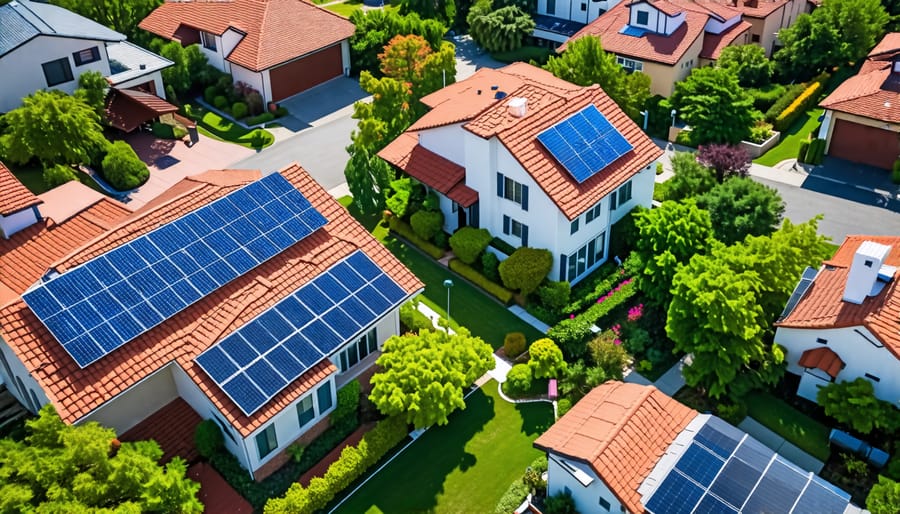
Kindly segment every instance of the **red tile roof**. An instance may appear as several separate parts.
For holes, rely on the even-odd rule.
[[[868,57],[872,58],[884,55],[890,56],[895,54],[900,53],[900,32],[887,33],[880,42],[869,52]]]
[[[136,129],[143,123],[165,114],[177,112],[179,108],[152,94],[135,90],[111,88],[106,99],[105,116],[108,124],[125,132],[130,132]]]
[[[75,422],[167,364],[175,361],[232,425],[245,437],[336,370],[329,360],[319,363],[268,402],[252,416],[247,417],[193,361],[194,357],[353,251],[361,249],[410,294],[420,290],[424,285],[299,166],[294,164],[281,171],[329,221],[325,226],[262,265],[222,287],[198,302],[84,369],[78,367],[21,299],[0,309],[0,329],[5,340],[46,393],[65,422]],[[59,263],[60,269],[79,264],[231,192],[248,181],[244,174],[239,182],[202,183],[198,175],[185,180],[196,182],[194,187],[179,187],[183,193],[149,210],[141,212]]]
[[[125,442],[134,442],[154,439],[164,452],[159,462],[166,463],[176,456],[182,457],[189,465],[198,460],[200,456],[194,443],[194,435],[196,427],[203,420],[200,416],[188,403],[181,398],[177,398],[153,413],[136,425],[118,436],[119,440]]]
[[[225,59],[253,71],[262,71],[329,46],[348,38],[354,33],[355,27],[349,20],[304,0],[180,0],[167,1],[142,20],[138,26],[143,29],[168,39],[178,39],[177,32],[182,25],[221,36],[229,27],[246,34]]]
[[[778,9],[786,4],[790,0],[738,0],[738,5],[731,6],[731,0],[712,0],[729,6],[742,12],[745,16],[762,19],[768,16]]]
[[[853,304],[842,300],[853,256],[862,242],[871,241],[892,247],[885,264],[900,267],[900,236],[869,236],[853,235],[847,237],[833,258],[825,262],[806,293],[787,316],[775,324],[780,327],[806,329],[825,329],[864,326],[876,337],[900,360],[900,280],[897,276],[876,296],[868,297],[860,304]]]
[[[845,364],[836,353],[829,348],[823,347],[805,350],[798,361],[799,366],[806,368],[816,368],[826,372],[833,378],[836,378],[838,374],[843,368]]]
[[[36,196],[22,184],[2,162],[0,162],[0,216],[7,216],[14,213],[41,204],[41,200]]]
[[[719,34],[705,33],[704,38],[703,45],[700,53],[700,57],[712,60],[717,60],[722,50],[733,43],[740,37],[747,33],[752,27],[751,23],[742,20],[736,24]]]
[[[637,489],[654,467],[676,437],[698,413],[651,386],[609,381],[592,390],[534,442],[534,447],[588,463],[629,512],[645,512]]]
[[[820,102],[821,107],[890,123],[900,123],[900,74],[892,73],[892,64],[891,59],[900,53],[900,33],[890,33],[870,52],[859,73],[840,84],[833,92]]]

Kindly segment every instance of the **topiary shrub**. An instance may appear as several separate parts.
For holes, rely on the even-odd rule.
[[[212,104],[215,102],[215,97],[219,96],[217,87],[213,85],[209,85],[204,90],[203,97],[206,102]]]
[[[535,378],[553,378],[558,376],[565,370],[566,366],[562,352],[558,346],[550,338],[543,338],[533,342],[529,349],[529,354],[530,358],[528,364],[531,369]]]
[[[122,191],[133,189],[146,182],[149,177],[149,171],[147,167],[138,157],[132,148],[125,142],[120,140],[112,143],[109,147],[107,155],[102,160],[102,175],[115,189]]]
[[[78,178],[74,170],[69,166],[60,164],[45,168],[43,171],[42,178],[44,183],[49,190],[70,181],[77,180]]]
[[[526,348],[526,338],[524,334],[520,332],[512,332],[505,335],[503,348],[507,358],[514,359],[523,353]]]
[[[798,162],[803,163],[807,162],[807,153],[810,146],[810,140],[803,140],[800,144],[797,157]]]
[[[463,227],[456,231],[450,238],[450,246],[456,256],[463,262],[470,265],[474,263],[491,242],[492,237],[487,229],[479,229],[472,227]]]
[[[531,387],[533,376],[531,367],[526,364],[515,364],[510,370],[507,375],[507,379],[504,385],[504,391],[512,395],[520,395],[529,391]]]
[[[557,412],[560,417],[567,413],[571,408],[572,404],[570,399],[565,398],[560,398],[557,403]]]
[[[550,281],[538,288],[537,294],[542,305],[553,312],[558,313],[569,303],[571,295],[571,288],[569,282],[565,281],[561,282],[553,281]]]
[[[224,440],[223,435],[218,425],[212,419],[207,419],[198,424],[195,429],[194,442],[198,452],[201,456],[207,459],[224,447]]]
[[[498,269],[500,262],[498,257],[493,252],[486,251],[482,254],[481,259],[482,269],[484,276],[491,280],[491,281],[498,282],[500,278]]]
[[[333,423],[337,423],[347,417],[356,416],[359,408],[361,387],[360,383],[356,378],[347,383],[340,389],[336,392],[337,402],[335,409],[330,415]]]
[[[565,319],[550,328],[547,334],[563,351],[566,357],[570,360],[574,360],[584,355],[587,351],[586,342],[593,333],[591,330],[591,323],[582,317],[575,317],[577,318]]]
[[[246,104],[242,102],[235,102],[232,106],[232,116],[236,119],[242,119],[247,115],[248,109]]]
[[[221,95],[214,97],[213,104],[214,106],[219,109],[223,109],[228,103],[228,98],[225,96]]]
[[[430,319],[416,308],[416,303],[411,301],[401,305],[399,314],[400,316],[400,322],[410,331],[416,333],[423,329],[434,329],[434,325]]]
[[[501,262],[498,269],[503,283],[508,289],[517,290],[526,296],[535,290],[545,278],[552,268],[553,262],[553,257],[549,250],[524,247],[520,247],[509,258]]]
[[[414,213],[410,218],[410,224],[414,232],[420,237],[425,240],[432,240],[437,233],[441,231],[444,220],[443,214],[439,211],[433,211],[421,210]]]

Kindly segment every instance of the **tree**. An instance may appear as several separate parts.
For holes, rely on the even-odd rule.
[[[78,81],[78,87],[75,91],[74,96],[93,108],[97,115],[102,119],[105,109],[105,101],[109,85],[104,76],[100,73],[96,71],[90,71],[80,74]]]
[[[494,364],[491,347],[480,338],[472,336],[466,329],[460,328],[454,336],[439,330],[422,330],[418,335],[408,334],[389,338],[385,343],[381,355],[375,363],[382,369],[373,376],[370,399],[384,415],[401,415],[418,428],[424,428],[434,424],[445,425],[448,420],[448,415],[457,409],[465,409],[462,389],[493,368]]]
[[[717,184],[715,173],[705,166],[699,163],[693,153],[687,152],[676,152],[671,159],[671,164],[674,176],[667,181],[666,200],[678,201],[704,194],[713,188]]]
[[[693,255],[705,253],[709,247],[712,236],[712,225],[709,213],[698,208],[694,201],[688,200],[683,202],[664,201],[659,208],[650,210],[642,209],[635,212],[634,217],[638,236],[633,253],[636,264],[637,273],[635,277],[638,287],[653,304],[666,307],[671,299],[672,280],[679,265],[687,263]]]
[[[515,50],[521,47],[525,38],[533,34],[535,23],[529,14],[517,6],[512,5],[494,9],[490,0],[478,0],[471,9],[467,18],[471,37],[488,52],[506,52]]]
[[[774,63],[767,58],[764,50],[761,46],[749,44],[734,46],[727,46],[721,52],[716,64],[720,67],[733,71],[736,75],[741,86],[746,87],[762,87],[769,84],[774,70]]]
[[[748,137],[754,121],[753,110],[753,98],[739,85],[736,75],[730,70],[719,67],[703,67],[693,69],[687,79],[676,83],[672,96],[666,101],[665,105],[678,111],[679,116],[692,127],[692,139],[696,144],[717,143],[730,143],[735,144]]]
[[[133,189],[146,182],[149,177],[149,171],[147,167],[139,158],[133,149],[124,141],[119,140],[112,143],[109,147],[107,155],[102,160],[102,175],[116,189],[122,191]]]
[[[25,98],[21,107],[7,113],[4,117],[4,121],[8,128],[2,145],[6,150],[6,157],[13,162],[23,164],[36,157],[46,167],[56,164],[88,164],[92,158],[105,149],[109,142],[104,138],[97,113],[83,101],[57,90],[48,91],[40,90]]]
[[[5,512],[82,512],[93,511],[200,513],[204,508],[196,496],[200,485],[186,478],[186,465],[183,459],[176,457],[163,467],[158,464],[163,452],[155,442],[117,443],[114,431],[91,421],[79,426],[68,426],[60,420],[50,404],[40,410],[38,418],[26,422],[28,434],[22,442],[7,438],[0,441],[0,507]]]
[[[383,53],[379,54],[380,68],[385,77],[393,78],[410,86],[413,99],[412,108],[416,116],[424,114],[426,107],[417,100],[455,81],[455,46],[451,43],[443,41],[437,51],[433,51],[424,38],[416,35],[394,36],[385,48]]]
[[[780,222],[785,208],[784,203],[776,190],[747,178],[735,178],[718,185],[710,191],[697,198],[697,206],[709,211],[715,238],[729,245],[742,240],[749,235],[759,236],[772,234]]]
[[[593,361],[597,367],[601,368],[608,379],[619,380],[623,378],[624,370],[629,363],[630,357],[615,333],[611,330],[606,330],[588,343],[589,352]]]
[[[507,259],[500,263],[499,268],[500,277],[505,287],[514,290],[518,290],[522,295],[526,296],[536,290],[553,267],[553,257],[549,250],[524,247],[519,247]]]
[[[417,13],[412,13],[402,16],[393,11],[377,9],[367,11],[361,10],[355,11],[350,17],[350,21],[357,27],[350,39],[352,69],[360,71],[367,71],[374,74],[380,74],[378,55],[393,37],[400,35],[413,34],[421,36],[427,41],[433,51],[437,51],[442,45],[442,39],[448,28],[437,20],[431,19],[422,20]]]
[[[197,78],[206,76],[207,59],[200,49],[199,45],[195,44],[184,47],[177,41],[170,41],[160,46],[157,51],[161,56],[171,60],[174,64],[161,71],[163,80],[167,86],[171,86],[177,95],[182,95],[190,90]]]
[[[138,28],[138,23],[151,13],[155,8],[162,4],[164,0],[130,0],[126,2],[115,0],[51,0],[51,3],[70,10],[112,29],[126,35],[129,40],[138,44],[145,45],[149,42],[150,37],[148,33]]]
[[[716,179],[719,184],[723,183],[725,178],[733,176],[746,177],[751,165],[751,161],[748,152],[743,148],[737,145],[711,144],[699,146],[696,161],[705,166],[716,171]]]
[[[456,18],[457,10],[455,0],[401,0],[400,5],[400,13],[404,15],[415,13],[426,19],[437,19],[447,25],[453,24]]]
[[[817,396],[817,402],[824,408],[825,413],[841,423],[848,425],[861,434],[869,434],[874,429],[880,429],[890,433],[900,429],[900,412],[890,403],[879,399],[875,396],[873,384],[863,377],[858,377],[852,381],[845,381],[838,383],[831,383],[819,389]]]
[[[638,119],[641,111],[650,95],[650,78],[639,72],[629,74],[617,63],[615,54],[604,51],[599,37],[587,35],[569,42],[564,53],[558,56],[551,56],[544,68],[557,77],[572,83],[583,86],[598,84],[622,110],[633,119]]]
[[[548,338],[543,338],[533,342],[529,348],[529,354],[530,358],[527,364],[532,368],[534,378],[555,378],[566,369],[566,364],[561,351],[554,341]]]
[[[884,476],[878,476],[878,482],[872,488],[869,493],[866,500],[866,508],[873,514],[895,514],[900,511],[900,483],[894,481]]]
[[[43,170],[42,178],[45,185],[49,190],[70,181],[77,180],[79,179],[71,166],[61,164],[57,164],[48,167]]]
[[[605,382],[608,378],[604,370],[600,366],[588,367],[583,360],[579,360],[572,364],[567,365],[564,375],[559,382],[559,392],[562,397],[571,398],[575,403],[595,387]]]

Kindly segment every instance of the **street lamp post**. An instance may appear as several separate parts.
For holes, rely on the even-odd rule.
[[[450,319],[450,290],[454,284],[451,279],[445,279],[443,282],[444,287],[447,289],[447,306],[446,310],[448,323]]]
[[[649,113],[648,110],[644,110],[639,113],[643,115],[643,130],[646,132],[648,125],[648,117]]]
[[[671,111],[672,123],[673,128],[675,125],[677,110],[673,109]]]

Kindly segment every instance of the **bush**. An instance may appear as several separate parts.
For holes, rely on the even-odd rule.
[[[560,398],[557,403],[557,412],[560,417],[566,414],[570,410],[572,405],[571,400],[564,398]]]
[[[500,263],[499,272],[504,286],[513,290],[519,290],[522,294],[527,296],[537,288],[553,267],[553,257],[549,250],[524,247],[520,247],[510,257]]]
[[[571,288],[569,282],[547,281],[545,284],[539,287],[537,293],[542,305],[553,312],[560,313],[565,306],[569,303],[571,295]]]
[[[611,330],[606,330],[588,343],[588,346],[592,361],[599,367],[603,369],[608,379],[622,380],[625,368],[630,361],[630,357],[622,345],[618,335]]]
[[[390,229],[404,238],[434,259],[440,259],[445,254],[444,250],[426,240],[419,237],[407,223],[403,221],[397,216],[392,216],[389,221]]]
[[[553,496],[547,497],[545,500],[543,512],[545,514],[578,514],[574,501],[570,492],[560,492]]]
[[[773,124],[776,130],[783,131],[787,130],[796,121],[805,114],[807,110],[817,102],[822,85],[820,82],[814,82],[808,87],[783,111],[776,117]]]
[[[824,139],[814,138],[809,144],[805,158],[805,162],[815,165],[821,164],[824,158],[824,154],[826,142]]]
[[[214,104],[216,97],[220,96],[219,89],[214,85],[209,85],[204,90],[203,97],[206,102],[210,104]]]
[[[526,393],[530,390],[533,378],[533,374],[532,367],[527,364],[515,364],[510,370],[507,375],[507,379],[504,385],[504,391],[515,396]]]
[[[892,182],[896,184],[900,184],[900,158],[893,163],[892,172]]]
[[[114,141],[110,146],[107,153],[102,162],[102,175],[116,190],[123,191],[133,189],[144,183],[149,177],[149,171],[147,167],[138,157],[132,148],[125,141]]]
[[[277,107],[274,114],[276,118],[280,118],[285,116],[289,114],[289,112],[287,108],[282,106],[278,106],[280,107]]]
[[[738,402],[717,404],[716,411],[717,415],[729,423],[736,426],[747,416],[747,408],[745,402]]]
[[[445,251],[449,248],[449,237],[447,233],[442,230],[439,230],[432,239],[432,242],[438,247]]]
[[[509,304],[513,297],[513,293],[502,286],[490,280],[473,268],[467,265],[457,258],[449,260],[449,268],[457,273],[496,298],[505,305]]]
[[[584,355],[586,351],[585,343],[593,333],[591,330],[591,323],[587,322],[585,318],[581,317],[565,319],[550,328],[547,333],[548,337],[555,341],[566,356],[568,360],[573,360]]]
[[[43,171],[42,178],[45,185],[49,190],[70,181],[78,180],[76,173],[72,167],[62,164],[58,164],[45,168]]]
[[[337,402],[335,410],[330,415],[332,420],[336,423],[349,416],[357,416],[359,407],[361,387],[360,383],[356,378],[347,383],[340,389],[336,392]]]
[[[232,106],[232,117],[236,119],[240,119],[244,118],[247,114],[247,105],[242,102],[235,102]]]
[[[773,135],[773,131],[771,125],[767,123],[760,123],[751,128],[750,133],[749,140],[754,143],[759,144],[763,143]]]
[[[500,262],[498,257],[493,252],[485,251],[481,257],[482,271],[485,277],[494,282],[499,282],[500,278],[498,269]]]
[[[294,462],[300,462],[306,449],[307,448],[303,445],[295,442],[295,443],[289,445],[285,450],[291,457]]]
[[[797,157],[798,162],[803,163],[807,162],[807,154],[810,144],[810,140],[803,140],[800,144]]]
[[[158,122],[154,122],[152,125],[151,131],[154,136],[161,139],[176,139],[174,132],[174,127],[171,125]]]
[[[423,329],[428,329],[432,330],[435,328],[430,318],[421,312],[416,308],[417,302],[413,301],[409,301],[400,306],[400,322],[410,331],[417,333]]]
[[[224,439],[220,428],[213,420],[207,419],[198,424],[195,429],[194,442],[198,452],[203,457],[208,459],[217,452],[224,448]]]
[[[245,120],[247,124],[251,126],[266,123],[274,120],[274,114],[266,112],[261,114],[254,116]]]
[[[508,514],[514,512],[522,503],[530,492],[530,488],[525,484],[521,478],[517,478],[509,487],[503,495],[495,508],[495,514]]]
[[[529,347],[529,353],[530,359],[528,363],[532,370],[534,378],[554,378],[564,371],[566,367],[562,352],[555,342],[548,338],[544,338],[536,341]]]
[[[460,259],[463,263],[470,265],[474,264],[481,254],[491,242],[492,238],[488,230],[471,227],[462,227],[451,236],[449,241],[452,250],[456,257]]]
[[[564,307],[563,312],[568,314],[582,311],[592,305],[600,297],[615,287],[624,277],[624,270],[619,269],[614,262],[607,262],[593,272],[585,279],[572,288],[570,303]],[[615,233],[618,224],[613,226],[613,230]]]
[[[526,338],[524,334],[520,332],[512,332],[505,335],[503,347],[506,357],[510,359],[514,359],[523,353],[526,349]]]
[[[443,214],[439,211],[431,211],[421,210],[414,213],[410,218],[410,224],[416,235],[425,240],[432,240],[437,233],[441,232],[444,219]]]
[[[806,88],[804,84],[800,83],[787,88],[783,95],[776,101],[772,105],[765,113],[764,117],[766,122],[770,123],[774,123],[775,119],[798,97],[803,93]]]
[[[786,86],[778,84],[769,86],[770,87],[752,89],[748,90],[753,99],[755,109],[761,112],[765,112],[786,93]]]
[[[225,107],[228,103],[228,99],[226,96],[220,95],[215,97],[213,101],[213,105],[218,109],[224,109]]]
[[[263,100],[261,94],[256,91],[250,91],[244,98],[250,114],[255,115],[261,115],[263,112]],[[273,117],[267,121],[274,119],[275,114],[266,112],[265,114],[269,114]]]

